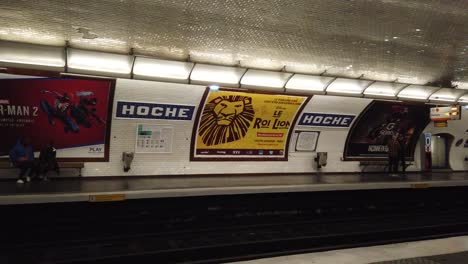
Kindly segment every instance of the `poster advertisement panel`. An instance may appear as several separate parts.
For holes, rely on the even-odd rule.
[[[287,155],[290,133],[296,122],[298,115],[310,98],[306,96],[294,96],[277,94],[255,93],[250,93],[233,90],[227,90],[211,91],[207,89],[200,105],[192,138],[191,159],[195,161],[200,160],[287,160]]]
[[[43,78],[39,79],[0,79],[0,135],[0,158],[7,158],[10,150],[21,140],[27,139],[31,142],[33,149],[36,153],[49,144],[53,144],[58,151],[57,158],[84,161],[108,161],[108,155],[110,124],[115,81],[108,79],[54,79]]]
[[[414,103],[415,104],[386,101],[373,101],[363,112],[359,118],[353,125],[347,139],[344,158],[348,160],[382,159],[387,158],[388,149],[387,144],[388,140],[393,136],[398,136],[405,144],[405,157],[409,160],[413,159],[415,148],[420,135],[429,122],[429,105]]]

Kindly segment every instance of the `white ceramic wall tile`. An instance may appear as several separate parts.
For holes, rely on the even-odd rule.
[[[314,172],[313,161],[315,153],[291,153],[287,162],[189,162],[191,138],[195,115],[192,121],[140,120],[113,119],[112,124],[110,158],[110,163],[87,163],[83,172],[84,176],[158,175],[197,174],[250,173],[277,173]],[[191,85],[120,79],[117,81],[114,108],[114,117],[116,102],[120,100],[193,105],[196,106],[196,112],[204,91],[206,87]],[[122,169],[121,156],[122,151],[134,151],[136,126],[139,123],[170,125],[174,126],[174,135],[173,152],[169,154],[136,154],[130,172],[124,173]],[[359,171],[358,162],[342,162],[343,148],[349,128],[309,128],[314,130],[322,131],[316,151],[328,151],[328,164],[322,171]],[[351,114],[359,114],[371,100],[318,95],[313,97],[305,108],[305,112],[317,112]],[[244,178],[238,184],[250,180]],[[258,181],[263,179],[253,178]],[[271,184],[277,184],[274,180]]]
[[[84,176],[160,175],[205,174],[281,173],[310,172],[316,172],[313,163],[316,152],[289,152],[289,161],[285,162],[189,162],[192,130],[198,106],[205,90],[204,86],[123,79],[117,79],[113,116],[115,116],[116,103],[120,100],[191,105],[195,106],[193,120],[189,121],[147,120],[112,119],[110,154],[110,161],[99,163],[86,163],[82,172]],[[173,152],[169,154],[136,154],[131,170],[127,173],[123,172],[121,158],[122,151],[134,151],[136,127],[138,123],[169,125],[174,126]],[[316,151],[328,152],[328,159],[327,166],[322,168],[322,172],[360,172],[359,162],[342,162],[342,157],[349,128],[297,127],[294,129],[321,131]],[[301,184],[310,183],[312,178],[305,176],[258,176],[246,177],[240,176],[196,177],[188,179],[165,179],[163,186],[171,186],[175,184],[179,187],[206,186],[235,186],[263,184],[267,181],[269,185],[282,184]],[[371,99],[333,96],[314,95],[305,107],[303,112],[314,112],[357,115],[354,121],[372,100]],[[451,133],[455,138],[454,142],[460,138],[467,139],[466,128],[468,121],[468,110],[464,109],[462,113],[462,120],[449,121],[449,126],[445,128],[434,128],[432,122],[428,125],[425,131],[433,133]],[[451,146],[450,163],[453,170],[468,170],[467,164],[463,159],[468,153],[467,148]],[[415,165],[408,170],[420,170],[419,144],[415,153]]]

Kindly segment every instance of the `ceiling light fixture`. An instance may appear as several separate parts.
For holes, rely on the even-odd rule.
[[[396,94],[405,86],[408,86],[405,84],[400,83],[380,82],[375,82],[372,84],[364,90],[364,95],[369,96],[373,96],[389,98],[391,97],[396,98]]]
[[[364,89],[366,89],[373,81],[357,79],[352,79],[338,78],[332,82],[331,83],[326,89],[327,94],[342,95],[361,95]]]
[[[403,98],[417,100],[424,100],[424,101],[428,99],[430,95],[440,89],[441,88],[435,87],[424,86],[418,85],[408,85],[410,86],[403,88],[398,94],[398,98]]]
[[[75,73],[87,74],[104,75],[129,78],[131,72],[134,56],[109,53],[91,51],[75,49],[68,49],[67,55],[68,67],[69,71]]]
[[[278,72],[267,71],[261,70],[253,70],[249,69],[244,75],[241,80],[241,87],[244,88],[257,89],[282,90],[290,77],[291,77],[292,73]]]
[[[136,57],[135,62],[133,69],[133,74],[135,79],[141,79],[161,81],[167,81],[181,83],[189,83],[189,76],[194,64],[190,62],[186,62],[163,60],[156,59],[143,57]]]
[[[295,74],[287,83],[285,87],[287,92],[300,93],[321,94],[325,94],[325,88],[335,79],[332,77],[320,76],[316,76],[300,74]]]
[[[12,42],[4,41],[0,41],[0,66],[8,67],[25,68],[56,71],[63,71],[65,68],[65,55],[64,48],[29,44]]]
[[[196,64],[190,76],[191,83],[196,84],[217,84],[223,86],[239,87],[240,79],[248,69],[243,68],[223,66],[210,65],[204,64]]]

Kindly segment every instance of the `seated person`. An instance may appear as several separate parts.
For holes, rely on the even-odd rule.
[[[10,159],[14,166],[20,169],[19,179],[18,177],[17,183],[21,184],[24,183],[24,175],[28,174],[25,179],[28,183],[31,179],[32,174],[33,175],[35,171],[34,160],[34,156],[31,142],[31,138],[25,137],[20,139],[19,139],[15,146],[11,149],[9,153]]]
[[[60,173],[58,163],[56,157],[56,150],[52,141],[47,146],[40,151],[39,160],[37,168],[37,173],[39,177],[40,178],[44,180],[48,180],[47,176],[47,172],[52,169],[56,171],[57,175],[61,174]]]

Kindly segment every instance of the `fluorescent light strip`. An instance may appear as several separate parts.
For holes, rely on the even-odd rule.
[[[67,54],[68,58],[68,68],[71,69],[83,70],[87,72],[94,73],[114,73],[126,75],[130,75],[131,70],[133,62],[133,56],[117,54],[89,51],[73,49],[69,49]]]
[[[214,84],[232,86],[238,87],[240,82],[241,77],[243,76],[247,69],[243,68],[222,66],[209,65],[205,64],[196,64],[190,76],[191,83],[198,84],[207,84],[209,85]]]
[[[175,61],[163,60],[141,57],[136,57],[134,66],[133,71],[134,77],[138,79],[148,79],[164,81],[171,81],[188,83],[189,76],[194,64],[190,62],[183,62]]]
[[[13,67],[20,67],[33,68],[30,66],[41,66],[48,67],[55,70],[63,70],[65,66],[65,58],[64,49],[60,47],[55,47],[36,45],[3,41],[0,41],[0,64],[3,65]]]
[[[461,96],[458,100],[459,103],[468,103],[468,94]]]
[[[196,83],[237,85],[240,77],[241,87],[260,89],[266,88],[281,89],[285,87],[288,91],[299,90],[315,92],[321,92],[326,88],[327,93],[341,95],[352,95],[361,94],[388,97],[395,97],[396,93],[398,98],[438,101],[468,103],[468,95],[459,96],[464,92],[457,92],[462,89],[439,88],[419,85],[412,85],[402,88],[387,88],[391,86],[401,87],[406,84],[378,82],[373,83],[367,80],[337,78],[328,87],[324,85],[329,77],[287,73],[259,70],[248,70],[241,68],[200,64],[196,64],[191,79]],[[134,56],[73,49],[68,49],[68,66],[65,59],[64,48],[11,42],[7,41],[0,41],[0,65],[7,67],[42,69],[63,71],[67,65],[70,72],[89,74],[109,73],[109,76],[130,77],[133,61],[135,59],[134,75],[171,82],[187,82],[194,63],[160,60]],[[375,87],[378,85],[383,86],[379,89]],[[442,90],[448,92],[443,94]]]
[[[366,95],[370,95],[386,97],[395,97],[399,90],[400,90],[407,84],[395,83],[379,82],[375,82],[365,89],[363,93]]]
[[[440,89],[436,87],[423,86],[419,85],[410,85],[402,90],[398,95],[398,98],[403,98],[421,100],[427,100],[432,94],[438,90]]]
[[[439,97],[436,99],[429,99],[432,101],[436,101],[451,102],[455,102],[456,100],[456,98],[449,98]]]
[[[367,88],[372,82],[373,81],[354,79],[350,79],[338,78],[332,82],[326,89],[327,94],[328,93],[340,95],[343,94],[362,94],[363,90]]]
[[[316,76],[300,74],[295,74],[287,83],[285,87],[287,91],[293,91],[295,90],[299,91],[312,92],[323,92],[327,86],[334,78],[332,77]]]
[[[261,88],[271,88],[277,90],[282,89],[289,78],[293,73],[275,72],[259,70],[251,70],[249,69],[244,75],[241,81],[241,87],[246,88],[254,88],[252,89]]]
[[[429,100],[434,101],[441,101],[454,102],[464,94],[466,93],[466,91],[449,88],[443,88],[432,94],[429,98]]]

